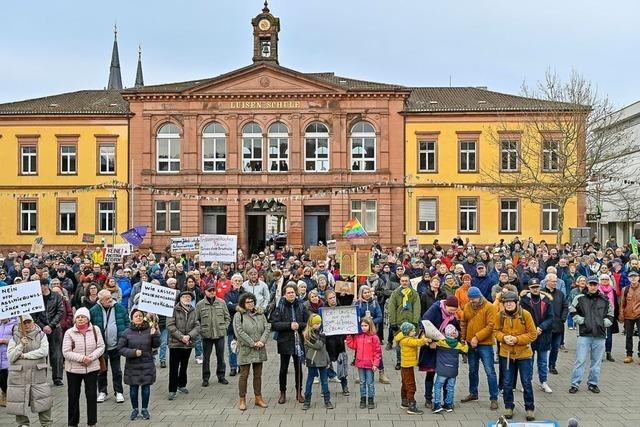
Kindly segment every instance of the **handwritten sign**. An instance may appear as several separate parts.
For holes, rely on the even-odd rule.
[[[358,318],[356,308],[355,306],[342,306],[340,307],[324,307],[320,308],[320,313],[322,318],[324,334],[328,336],[335,335],[339,335],[358,334]]]
[[[343,252],[352,251],[353,247],[351,242],[347,240],[336,240],[336,251],[339,252]]]
[[[4,286],[0,288],[0,319],[5,319],[23,314],[39,312],[45,310],[40,281],[31,281],[15,285]]]
[[[43,251],[44,239],[43,237],[37,237],[34,241],[31,247],[30,253],[34,254],[35,255],[41,255]]]
[[[362,276],[368,276],[371,272],[371,254],[368,252],[356,252],[356,267],[357,275]]]
[[[346,251],[344,252],[339,252],[337,259],[340,265],[340,272],[342,276],[354,276],[354,264],[355,252],[351,251]]]
[[[323,261],[326,260],[328,251],[327,247],[323,246],[311,246],[309,249],[309,255],[311,260],[319,261]]]
[[[177,254],[185,252],[198,252],[200,249],[200,239],[197,235],[193,237],[181,237],[171,238],[171,253]]]
[[[327,248],[328,250],[327,255],[330,256],[335,256],[337,251],[336,244],[336,240],[327,240]]]
[[[143,281],[138,306],[138,308],[143,311],[153,313],[169,317],[173,317],[173,312],[176,301],[177,290],[153,284]]]
[[[125,250],[123,247],[116,247],[113,246],[105,248],[104,261],[106,263],[118,263],[122,262]]]
[[[202,234],[200,237],[199,261],[237,262],[237,235],[208,235]]]
[[[93,244],[95,241],[95,234],[89,233],[83,233],[82,238],[82,243],[89,244]]]
[[[418,237],[414,237],[409,237],[408,242],[408,249],[411,253],[415,253],[419,251],[419,242]]]
[[[355,295],[355,286],[354,282],[344,281],[337,281],[336,280],[334,289],[337,294],[344,294]]]

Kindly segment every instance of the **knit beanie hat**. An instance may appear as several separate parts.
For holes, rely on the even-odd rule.
[[[91,318],[89,310],[85,307],[81,307],[75,312],[74,317],[74,323],[76,319],[76,318],[81,315],[86,317],[86,318],[90,320]]]
[[[473,286],[471,287],[470,287],[467,293],[467,296],[471,299],[479,298],[483,295],[482,294],[478,287]]]
[[[322,319],[320,315],[316,314],[312,314],[309,319],[308,321],[308,325],[312,327],[313,326],[317,324],[321,324],[322,323]]]
[[[447,325],[444,332],[445,332],[445,337],[450,338],[454,338],[454,333],[458,331],[457,330],[455,326],[451,324]]]
[[[445,306],[458,308],[459,305],[458,300],[455,296],[449,296],[445,301]]]
[[[415,326],[411,323],[407,322],[403,322],[400,328],[403,335],[408,336],[412,330],[413,331],[415,328]]]

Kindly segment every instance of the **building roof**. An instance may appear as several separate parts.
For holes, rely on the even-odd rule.
[[[112,115],[117,116],[128,115],[130,112],[128,102],[123,99],[119,91],[113,90],[83,90],[81,91],[73,92],[20,101],[0,104],[0,115]]]
[[[572,104],[541,100],[496,92],[482,88],[470,87],[417,87],[412,89],[405,109],[406,113],[464,112],[501,112],[546,111],[562,109],[574,110],[576,106]]]

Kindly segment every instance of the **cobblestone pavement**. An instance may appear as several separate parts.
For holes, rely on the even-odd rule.
[[[391,385],[376,384],[377,409],[371,410],[358,409],[359,401],[358,386],[353,383],[355,371],[350,376],[351,397],[339,395],[340,383],[329,383],[335,410],[325,410],[318,385],[314,385],[311,410],[304,412],[299,403],[293,401],[290,391],[286,405],[277,405],[279,364],[274,343],[269,342],[269,361],[263,372],[263,394],[269,405],[266,410],[253,407],[253,396],[249,395],[247,411],[241,413],[237,408],[237,377],[228,377],[230,384],[225,386],[213,381],[209,388],[202,388],[200,378],[201,368],[192,357],[189,369],[189,395],[180,394],[174,402],[167,400],[168,369],[158,369],[158,381],[152,388],[150,408],[151,421],[129,421],[131,409],[128,397],[128,387],[125,386],[126,403],[116,404],[113,395],[98,407],[98,426],[194,426],[209,426],[214,425],[272,427],[278,426],[333,427],[363,427],[386,426],[398,427],[428,425],[443,427],[464,426],[484,426],[488,421],[495,420],[502,409],[498,412],[490,411],[485,376],[480,373],[480,401],[464,404],[457,403],[453,413],[433,415],[427,411],[421,416],[408,415],[400,407],[400,381],[398,371],[386,370],[391,380]],[[640,367],[637,360],[632,364],[623,364],[624,336],[614,335],[615,363],[603,362],[600,387],[603,393],[596,395],[586,390],[586,379],[577,395],[568,394],[569,378],[574,359],[575,337],[574,331],[568,331],[567,340],[568,353],[561,352],[558,365],[559,375],[550,375],[549,384],[553,390],[552,394],[543,393],[534,380],[534,385],[537,419],[558,419],[564,426],[569,418],[576,417],[582,426],[629,426],[640,425],[640,412],[637,405],[637,397],[627,398],[640,392]],[[66,388],[54,388],[54,426],[66,426]],[[467,365],[461,365],[456,392],[456,402],[466,395],[468,382]],[[524,420],[524,411],[521,392],[515,391],[516,404],[515,419]],[[424,405],[424,375],[417,372],[418,392],[416,397],[420,405]],[[14,417],[7,414],[5,409],[0,408],[0,426],[15,425]],[[384,351],[385,366],[393,368],[395,351]],[[86,423],[86,412],[82,402],[81,425]],[[289,377],[290,390],[293,383],[293,370],[291,366]],[[37,416],[32,415],[32,425],[38,425]]]

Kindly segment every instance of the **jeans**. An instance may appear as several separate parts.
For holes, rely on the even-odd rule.
[[[202,339],[200,335],[199,335],[195,337],[194,341],[195,357],[197,358],[202,356],[203,354],[203,346]]]
[[[560,347],[563,340],[563,333],[552,333],[551,338],[551,348],[549,352],[548,363],[549,367],[555,368],[558,357]]]
[[[138,392],[141,388],[142,402],[142,409],[148,409],[148,406],[150,398],[150,385],[131,385],[130,388],[130,394],[129,392],[132,408],[136,411],[139,407]]]
[[[444,405],[448,407],[452,407],[454,402],[455,389],[456,379],[455,377],[447,377],[436,375],[435,377],[433,397],[433,407],[436,408],[441,406],[442,402],[442,389],[446,386],[445,394],[444,399]]]
[[[573,328],[575,325],[573,320],[573,316],[569,315],[567,318],[567,324],[569,328]]]
[[[505,374],[503,394],[504,405],[506,409],[515,409],[513,388],[514,381],[519,371],[520,378],[524,392],[523,394],[525,410],[534,410],[534,396],[532,384],[533,362],[532,358],[514,360],[510,360],[500,356],[499,362]]]
[[[235,339],[235,335],[233,333],[229,333],[227,336],[227,348],[229,363],[229,367],[232,369],[238,369],[237,354],[232,352],[231,347],[231,341]]]
[[[187,374],[188,364],[191,352],[190,348],[186,349],[180,348],[169,348],[170,355],[169,360],[169,393],[175,393],[178,387],[182,388],[186,387],[188,379]]]
[[[478,396],[479,370],[479,363],[482,362],[487,378],[490,396],[490,400],[497,400],[498,396],[498,387],[496,374],[494,364],[494,350],[492,345],[479,345],[475,348],[469,348],[468,357],[469,379],[469,395]]]
[[[360,384],[360,397],[363,398],[367,397],[370,398],[375,398],[375,379],[374,372],[372,369],[362,368],[358,368],[359,380]]]
[[[224,336],[216,339],[208,339],[206,338],[202,339],[202,343],[204,350],[204,354],[202,370],[202,380],[209,380],[210,376],[210,359],[213,348],[215,347],[216,359],[216,374],[218,379],[221,379],[225,377],[226,367],[224,359]]]
[[[607,328],[607,334],[605,344],[605,348],[607,353],[610,353],[612,350],[612,345],[613,335],[611,329],[611,327]]]
[[[540,383],[547,382],[548,376],[548,366],[547,362],[549,358],[550,359],[548,351],[538,351],[534,351],[534,355],[536,358],[538,374],[539,379]]]
[[[635,319],[625,319],[624,321],[625,335],[626,341],[625,345],[626,349],[626,356],[633,356],[633,338],[634,328],[640,330],[640,318]],[[640,357],[640,340],[638,346],[638,354]]]
[[[588,378],[588,384],[598,385],[603,355],[605,351],[605,339],[585,336],[580,336],[577,338],[576,351],[576,359],[571,378],[571,386],[578,387],[581,383],[586,363],[587,356],[590,355],[590,366]]]
[[[115,393],[123,393],[121,361],[121,356],[119,351],[116,347],[115,349],[105,351],[104,355],[106,363],[107,369],[104,373],[99,373],[98,378],[98,391],[107,394],[108,379],[107,378],[109,367],[110,364],[112,374],[113,388]]]
[[[167,347],[168,335],[168,330],[165,328],[160,331],[160,339],[159,358],[160,362],[166,362]]]
[[[305,391],[305,399],[310,399],[312,394],[312,390],[313,382],[314,378],[319,375],[321,385],[322,393],[325,397],[329,396],[328,376],[328,372],[327,368],[308,367],[308,374],[306,382]]]
[[[94,371],[86,374],[76,374],[67,372],[68,415],[68,426],[78,426],[80,418],[80,392],[83,380],[84,382],[87,416],[87,425],[95,425],[97,422],[97,385],[98,371]]]

